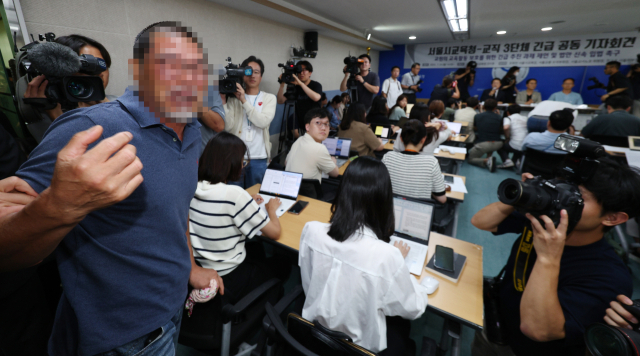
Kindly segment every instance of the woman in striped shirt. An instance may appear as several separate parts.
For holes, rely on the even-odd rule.
[[[281,203],[277,198],[271,199],[262,210],[258,204],[263,202],[259,195],[252,196],[242,188],[228,183],[239,179],[243,168],[248,161],[243,158],[248,149],[241,139],[227,132],[220,132],[207,144],[199,161],[197,190],[190,205],[189,220],[189,234],[195,260],[204,268],[215,270],[224,279],[224,285],[218,277],[220,292],[229,303],[236,302],[257,286],[278,274],[276,264],[251,250],[247,257],[246,241],[254,236],[259,230],[266,237],[276,240],[280,237],[281,228],[276,212]]]

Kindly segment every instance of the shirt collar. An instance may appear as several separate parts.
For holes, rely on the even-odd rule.
[[[161,125],[158,119],[143,103],[138,95],[138,92],[131,87],[126,89],[124,94],[117,99],[133,117],[137,121],[141,128],[144,128],[156,125]],[[192,126],[198,129],[201,125],[194,116],[191,123],[187,124],[187,126]]]
[[[367,226],[363,226],[358,230],[356,231],[355,235],[359,237],[366,237],[378,240],[378,238],[376,234],[368,227]]]

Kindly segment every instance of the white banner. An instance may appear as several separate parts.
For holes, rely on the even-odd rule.
[[[532,39],[492,39],[454,43],[406,45],[404,67],[409,69],[413,63],[420,63],[422,68],[464,68],[467,62],[472,60],[477,62],[479,67],[485,67],[489,68],[519,66],[532,67],[573,66],[588,66],[603,65],[610,61],[618,61],[624,65],[636,63],[638,54],[640,54],[640,43],[637,32],[626,32],[622,33],[614,33],[565,37],[552,37]]]

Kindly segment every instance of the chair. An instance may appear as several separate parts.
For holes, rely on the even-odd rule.
[[[280,281],[274,278],[260,285],[235,304],[225,304],[223,296],[216,296],[212,301],[205,303],[195,303],[191,317],[184,311],[179,337],[179,343],[192,348],[214,355],[229,356],[231,350],[236,349],[242,342],[251,338],[256,332],[260,331],[261,322],[265,314],[265,303],[276,301],[282,289]],[[240,353],[236,355],[246,355],[246,353]]]
[[[588,139],[599,143],[603,145],[618,147],[629,148],[629,141],[627,136],[622,137],[616,136],[611,136],[595,135],[597,136],[592,136],[588,138]]]
[[[321,200],[323,199],[323,192],[320,181],[316,179],[302,179],[300,190],[299,194],[311,198]]]
[[[285,170],[285,162],[287,154],[287,150],[283,150],[275,156],[272,159],[268,166],[268,169],[271,169],[283,171]]]
[[[552,154],[527,148],[521,160],[521,166],[520,171],[523,173],[530,173],[536,176],[540,176],[546,179],[551,179],[556,178],[556,169],[564,160],[566,156],[563,154]]]

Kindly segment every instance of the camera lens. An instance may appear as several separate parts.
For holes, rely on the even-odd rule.
[[[598,323],[589,326],[585,333],[585,338],[587,346],[592,355],[596,356],[615,355],[633,355],[626,338],[621,331],[613,327]]]
[[[506,179],[498,186],[498,194],[499,200],[505,204],[533,211],[538,211],[548,209],[551,207],[553,199],[550,193],[540,186],[518,181],[514,179]]]
[[[93,92],[93,88],[85,83],[81,79],[77,80],[73,79],[67,83],[67,89],[69,94],[78,99],[87,99],[92,96]]]

